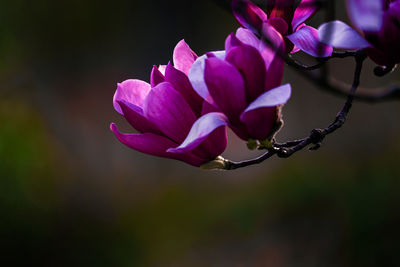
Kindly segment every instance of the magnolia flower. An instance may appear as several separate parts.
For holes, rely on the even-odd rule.
[[[232,0],[233,12],[236,18],[242,26],[252,30],[255,34],[262,35],[263,24],[267,23],[271,25],[285,38],[286,46],[286,52],[296,52],[301,50],[315,57],[326,57],[332,54],[332,47],[326,45],[320,42],[318,38],[318,31],[314,28],[303,23],[314,14],[318,8],[318,0],[303,0],[296,6],[295,0],[280,0],[268,1],[267,10],[267,14],[257,6],[248,0]]]
[[[353,49],[365,49],[369,57],[379,65],[390,66],[400,63],[400,0],[347,0],[347,8],[351,21],[358,31],[355,30],[346,24],[340,21],[334,21],[323,24],[318,30],[320,40],[325,43],[331,45],[336,48]]]
[[[127,146],[141,152],[157,156],[181,160],[196,167],[213,160],[225,150],[227,142],[226,135],[226,128],[222,125],[213,129],[208,136],[183,153],[166,152],[169,148],[173,148],[182,143],[196,120],[209,111],[208,105],[193,89],[187,76],[189,69],[197,57],[183,40],[176,45],[173,56],[174,66],[170,64],[158,68],[154,66],[151,75],[151,84],[135,79],[125,81],[118,84],[113,101],[114,108],[140,133],[136,134],[124,134],[119,132],[117,127],[113,122],[110,127],[118,139]],[[160,71],[165,69],[165,75]]]
[[[189,71],[189,78],[194,88],[200,96],[208,102],[208,109],[212,112],[202,116],[195,122],[186,139],[180,146],[169,151],[186,153],[209,136],[217,128],[227,125],[243,140],[259,140],[262,144],[271,138],[274,133],[281,125],[281,107],[290,98],[291,88],[289,84],[280,86],[283,72],[283,61],[276,51],[268,47],[249,30],[240,27],[236,33],[228,36],[225,43],[225,51],[209,53],[196,59]],[[267,34],[279,51],[284,51],[284,41],[281,35],[269,24],[265,24],[263,31]]]

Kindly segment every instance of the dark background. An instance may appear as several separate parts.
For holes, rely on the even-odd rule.
[[[320,151],[310,152],[305,150],[288,159],[271,159],[259,165],[229,172],[201,170],[176,161],[148,156],[132,150],[120,144],[109,129],[110,122],[115,122],[125,131],[133,131],[112,106],[112,99],[117,83],[129,78],[136,78],[148,81],[152,65],[164,64],[171,60],[174,45],[183,38],[200,55],[207,51],[223,49],[225,37],[239,26],[225,6],[227,1],[148,1],[40,0],[34,1],[2,0],[0,6],[0,259],[2,266],[285,266],[398,266],[400,209],[399,178],[400,127],[398,122],[399,102],[390,102],[373,105],[356,102],[344,128],[326,138]],[[293,96],[284,109],[285,127],[277,138],[281,141],[303,137],[316,127],[324,127],[332,120],[344,101],[320,90],[287,68],[284,82],[292,82]],[[372,72],[374,65],[369,61],[363,72],[362,86],[373,88],[400,81],[399,71],[382,79],[373,78]],[[350,83],[354,66],[352,60],[334,60],[328,65],[337,79]],[[223,156],[237,160],[248,158],[258,154],[248,152],[245,144],[231,135],[229,148]],[[337,1],[338,18],[346,19],[342,1]],[[309,23],[317,27],[321,22],[322,14]]]

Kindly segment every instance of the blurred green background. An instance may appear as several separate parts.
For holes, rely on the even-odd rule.
[[[230,172],[204,171],[175,161],[148,156],[129,149],[118,142],[109,129],[110,122],[116,122],[124,131],[133,131],[112,107],[112,99],[117,83],[131,77],[148,81],[152,64],[164,64],[171,60],[173,47],[183,37],[199,55],[206,51],[223,49],[224,38],[239,26],[229,11],[215,1],[136,1],[130,0],[98,1],[2,0],[0,7],[0,249],[2,266],[284,266],[398,266],[400,207],[398,155],[400,151],[399,103],[391,102],[372,105],[356,103],[345,126],[326,140],[320,150],[313,152],[303,151],[286,160],[273,158],[262,164]],[[325,126],[332,120],[344,101],[319,90],[287,68],[284,81],[293,83],[293,97],[284,109],[285,128],[279,135],[279,141],[304,137],[312,128]],[[369,62],[363,72],[362,86],[373,87],[384,86],[400,80],[399,71],[379,80],[372,76],[373,63]],[[351,60],[335,60],[328,65],[336,79],[350,82],[353,65]],[[244,144],[231,135],[230,146],[224,156],[237,160],[254,156]],[[337,1],[337,17],[346,19],[341,1]],[[317,27],[321,16],[310,22]]]

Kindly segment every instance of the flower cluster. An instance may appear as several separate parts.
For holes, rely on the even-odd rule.
[[[334,21],[323,24],[319,28],[319,34],[321,41],[336,48],[353,49],[364,49],[370,58],[379,65],[390,66],[400,63],[400,0],[347,0],[347,9],[351,20],[356,29],[351,28],[350,26],[340,21]]]
[[[365,50],[369,57],[379,65],[392,66],[400,62],[400,0],[347,0],[347,8],[355,29],[340,21],[327,22],[316,29],[304,23],[319,10],[319,0],[281,0],[267,1],[266,12],[248,0],[233,0],[232,5],[233,14],[242,26],[227,36],[224,50],[208,52],[198,57],[182,39],[176,46],[173,53],[173,64],[154,66],[150,76],[150,84],[140,80],[127,80],[118,84],[113,100],[114,108],[140,133],[128,134],[121,133],[113,122],[110,126],[115,135],[121,142],[129,147],[144,153],[183,161],[194,166],[206,166],[213,162],[221,162],[219,158],[227,146],[227,138],[226,131],[228,126],[241,139],[246,141],[249,148],[270,149],[276,133],[283,125],[282,108],[291,96],[291,84],[282,84],[286,54],[301,51],[316,58],[331,57],[334,48]],[[210,164],[224,169],[224,165]]]

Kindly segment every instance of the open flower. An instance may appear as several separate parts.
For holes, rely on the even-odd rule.
[[[182,39],[175,48],[173,59],[175,65],[169,64],[159,68],[153,67],[149,84],[140,80],[127,80],[118,84],[113,101],[114,108],[140,133],[136,134],[124,134],[119,132],[117,126],[113,123],[109,126],[121,143],[131,148],[147,154],[180,160],[195,166],[199,166],[213,160],[225,150],[227,142],[226,137],[226,128],[222,125],[213,129],[208,136],[189,149],[184,153],[174,153],[166,150],[174,147],[183,142],[197,118],[209,112],[208,105],[193,89],[187,76],[189,69],[197,57],[197,56]],[[165,76],[161,71],[165,68]]]
[[[286,46],[286,52],[296,52],[301,50],[315,57],[326,57],[332,55],[332,47],[320,42],[318,38],[318,31],[314,28],[303,23],[314,14],[318,9],[318,0],[303,0],[296,6],[295,0],[280,0],[268,1],[267,10],[267,14],[257,6],[248,0],[233,0],[232,6],[234,15],[241,25],[253,31],[254,33],[262,36],[262,31],[263,23],[267,23],[271,25],[285,38]]]
[[[347,0],[347,9],[351,20],[353,24],[360,33],[341,21],[334,21],[326,23],[320,26],[319,30],[319,37],[321,41],[336,48],[351,49],[365,49],[369,57],[379,65],[390,66],[400,63],[400,0]]]
[[[240,27],[236,33],[228,36],[225,43],[225,51],[209,53],[198,58],[193,64],[189,72],[189,78],[194,88],[208,103],[211,112],[199,118],[194,124],[189,134],[183,143],[177,148],[167,150],[177,152],[186,152],[190,150],[221,125],[228,125],[242,140],[258,140],[262,143],[270,138],[281,125],[281,107],[290,98],[291,88],[289,84],[280,86],[283,72],[283,61],[276,51],[268,47],[249,30]],[[263,31],[267,34],[279,51],[284,50],[284,41],[281,35],[269,24],[265,24]]]

